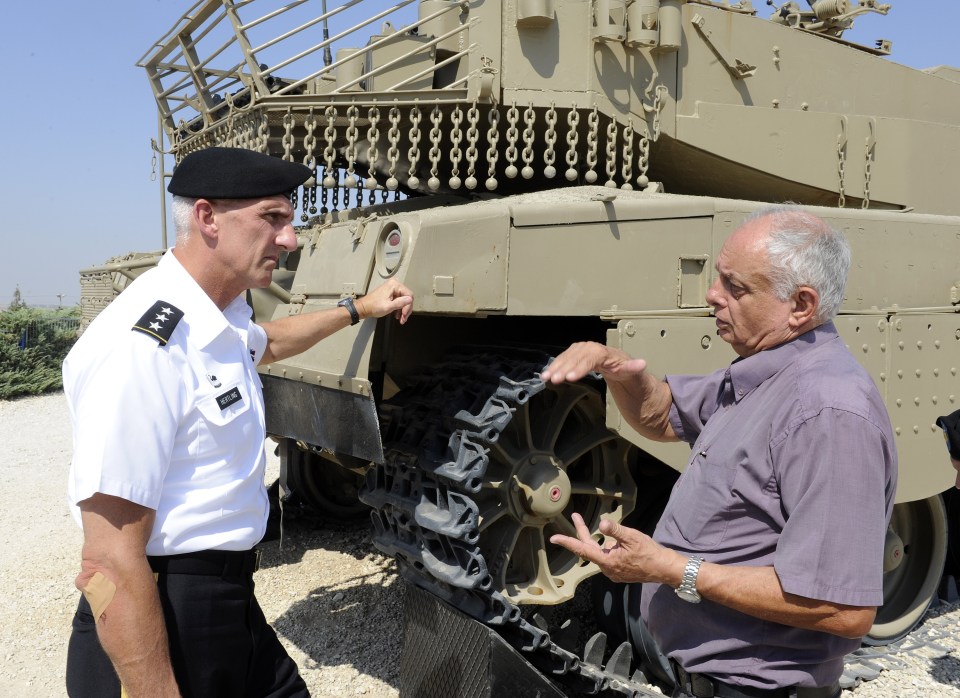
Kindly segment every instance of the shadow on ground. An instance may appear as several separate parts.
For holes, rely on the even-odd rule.
[[[309,561],[303,560],[309,551],[322,549],[350,557],[338,565],[339,574],[322,576],[329,582],[307,588],[291,606],[271,623],[276,631],[292,643],[319,667],[351,666],[358,672],[395,687],[399,686],[399,666],[401,645],[404,582],[397,577],[395,561],[378,553],[371,542],[369,519],[338,527],[302,519],[296,519],[283,525],[283,537],[260,544],[263,553],[261,567],[266,569],[303,563],[304,569],[309,569]]]

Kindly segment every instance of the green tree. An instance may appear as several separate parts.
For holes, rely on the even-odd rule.
[[[27,307],[26,303],[23,301],[21,292],[18,285],[17,285],[14,292],[12,301],[8,307],[8,309],[12,311]]]
[[[80,316],[79,307],[56,310],[35,309],[22,307],[0,312],[0,400],[25,395],[35,395],[62,388],[61,366],[64,358],[76,339]]]

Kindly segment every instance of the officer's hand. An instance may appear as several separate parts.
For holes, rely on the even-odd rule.
[[[605,519],[601,521],[599,531],[606,538],[602,546],[592,538],[581,516],[574,512],[572,520],[577,532],[577,538],[558,534],[551,536],[550,542],[562,546],[584,559],[597,564],[604,575],[616,582],[632,583],[663,580],[657,572],[661,565],[661,558],[669,554],[675,554],[656,543],[648,536],[636,530]]]
[[[581,342],[572,345],[558,356],[554,360],[541,374],[543,381],[555,384],[578,381],[592,371],[599,371],[606,381],[624,381],[643,373],[646,368],[646,361],[642,359],[634,359],[623,351],[594,342]]]
[[[393,312],[401,324],[405,324],[412,312],[413,294],[408,288],[395,279],[391,278],[354,302],[361,319],[370,317],[379,319]]]

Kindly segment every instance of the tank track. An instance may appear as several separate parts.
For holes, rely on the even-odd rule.
[[[575,625],[552,630],[539,614],[524,614],[522,609],[493,588],[487,561],[479,544],[479,509],[473,497],[480,489],[489,459],[487,446],[496,441],[517,408],[546,387],[538,375],[551,358],[542,352],[512,352],[509,356],[501,353],[472,353],[443,362],[381,408],[381,429],[385,445],[385,462],[369,469],[360,499],[373,508],[374,546],[397,560],[400,573],[408,581],[493,628],[543,673],[574,694],[639,697],[664,695],[638,670],[631,673],[633,654],[630,642],[623,642],[607,655],[605,633],[594,634],[586,643],[581,656],[572,651],[577,642]],[[862,649],[848,655],[841,683],[847,689],[874,678],[885,668],[894,669],[899,665],[881,647],[876,650]]]
[[[658,696],[640,671],[631,674],[632,648],[625,641],[606,657],[606,636],[601,632],[590,638],[581,657],[571,651],[576,641],[573,625],[551,635],[546,621],[536,613],[526,619],[520,607],[492,588],[491,576],[479,543],[479,509],[472,496],[479,491],[488,461],[486,446],[496,441],[517,408],[546,387],[538,375],[551,357],[537,351],[508,356],[494,353],[474,354],[446,361],[381,409],[381,428],[385,445],[385,462],[370,469],[361,499],[373,508],[374,545],[397,559],[402,577],[493,628],[544,674],[553,678],[567,690],[586,695],[629,696]]]

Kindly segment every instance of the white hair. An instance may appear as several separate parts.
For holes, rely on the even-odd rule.
[[[185,244],[190,235],[193,216],[193,206],[198,199],[175,195],[172,199],[172,209],[174,224],[176,235],[176,244],[180,245]]]
[[[836,315],[842,303],[851,262],[851,250],[843,235],[818,217],[794,206],[773,206],[759,209],[749,216],[745,222],[761,219],[769,220],[767,251],[773,292],[779,300],[788,300],[800,286],[807,286],[817,291],[820,300],[816,318],[821,322],[829,321]]]

